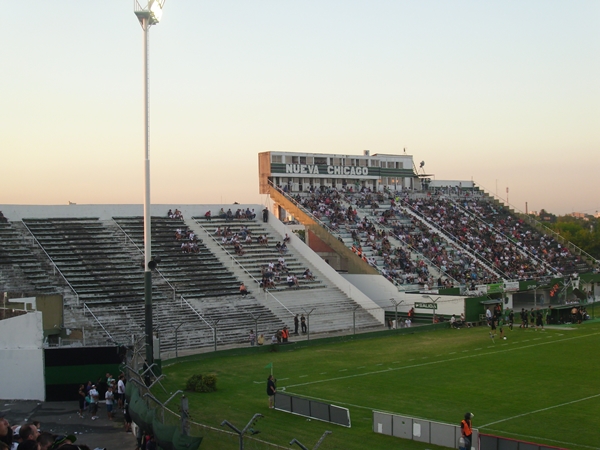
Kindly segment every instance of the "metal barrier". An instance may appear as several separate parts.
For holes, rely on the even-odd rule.
[[[377,433],[450,448],[458,448],[458,443],[461,436],[461,429],[459,425],[448,424],[417,418],[376,411],[373,411],[373,431]],[[482,450],[479,446],[479,431],[473,428],[472,443],[471,450]]]
[[[483,433],[479,435],[479,449],[482,450],[567,450],[564,448],[545,445],[514,439],[496,436]]]
[[[334,405],[278,392],[275,396],[275,409],[286,412],[338,425],[344,426],[350,428],[351,426],[350,414],[348,409]]]

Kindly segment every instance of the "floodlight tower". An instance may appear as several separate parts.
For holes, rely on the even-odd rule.
[[[153,364],[153,335],[152,312],[152,269],[156,266],[151,257],[151,227],[150,204],[150,169],[149,146],[149,105],[148,98],[149,90],[148,51],[148,36],[150,26],[154,25],[159,23],[164,5],[166,0],[148,0],[146,7],[142,7],[137,0],[134,0],[134,12],[143,28],[143,56],[144,116],[144,271],[145,327],[146,351],[146,360],[148,365]]]

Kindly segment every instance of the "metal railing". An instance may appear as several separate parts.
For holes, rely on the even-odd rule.
[[[537,228],[543,229],[544,233],[551,236],[561,243],[566,245],[576,253],[582,255],[600,265],[600,261],[579,247],[572,243],[540,221],[534,218],[531,214],[527,214],[515,206],[509,203],[505,204],[503,199],[487,190],[481,185],[474,182],[482,191],[503,206],[513,210],[532,225]]]
[[[480,223],[493,230],[493,232],[501,236],[508,242],[512,244],[517,247],[516,250],[535,261],[540,265],[560,276],[561,272],[553,267],[548,263],[522,247],[519,247],[517,242],[511,237],[504,234],[503,232],[488,224],[478,215],[464,209],[461,205],[456,202],[449,196],[443,194],[442,198],[446,198],[450,202],[464,214],[469,216]]]
[[[419,257],[423,260],[427,262],[427,264],[433,267],[438,271],[441,276],[442,274],[453,281],[457,285],[461,285],[458,281],[440,267],[418,249],[413,246],[405,241],[401,239],[397,236],[392,234],[393,235],[388,236],[402,244],[406,247],[411,250],[412,253],[417,255],[417,260]],[[376,225],[380,226],[379,227],[389,231],[393,231],[393,226],[386,224],[382,224],[380,223]],[[357,210],[361,209],[363,212],[365,208],[356,208]],[[396,246],[397,248],[400,246]]]
[[[257,286],[260,286],[260,281],[256,279],[248,269],[238,260],[236,256],[227,250],[200,222],[197,218],[192,219],[197,223],[208,236],[231,258],[232,262],[235,262],[253,281],[257,283]],[[288,308],[274,295],[267,289],[265,289],[265,295],[268,296],[270,295],[275,301],[293,316],[296,315]]]
[[[444,237],[448,243],[458,250],[465,252],[471,258],[496,277],[503,277],[508,278],[505,273],[498,269],[494,269],[493,263],[485,258],[484,258],[479,255],[476,257],[470,249],[465,247],[456,237],[442,229],[436,225],[428,221],[425,215],[416,210],[402,198],[401,202],[403,203],[402,207],[416,217],[423,223],[439,235]]]
[[[138,246],[132,237],[119,225],[117,221],[113,218],[112,220],[117,227],[125,236],[133,246],[135,246],[143,257],[144,250]],[[172,289],[173,293],[173,300],[176,300],[176,289],[169,281],[161,271],[158,267],[154,271],[159,275],[160,275],[164,282]]]
[[[182,303],[184,303],[201,319],[206,325],[210,327],[212,331],[214,331],[214,327],[210,325],[210,323],[204,318],[202,314],[201,314],[187,301],[183,295],[181,295],[180,298]]]
[[[88,311],[100,326],[107,335],[109,336],[110,340],[116,344],[118,344],[117,342],[108,331],[96,316],[87,305],[86,303],[83,303],[84,315],[86,310]]]
[[[289,201],[293,203],[297,207],[305,214],[326,230],[328,232],[334,236],[341,237],[339,230],[330,227],[324,222],[315,216],[309,211],[300,203],[288,194],[278,187],[269,179],[269,184],[281,194]],[[399,292],[402,292],[411,289],[410,287],[401,284],[394,280],[392,282]],[[419,252],[417,251],[424,259],[431,263],[434,267],[438,268],[441,273],[441,268],[439,268],[427,258]],[[457,280],[454,280],[454,278],[447,274],[446,275],[447,277],[453,279],[457,284],[459,284]],[[376,266],[371,266],[374,267],[381,275],[381,270]]]
[[[34,241],[48,258],[54,269],[54,270],[58,272],[65,282],[76,296],[77,303],[78,307],[80,303],[79,295],[75,289],[70,283],[59,268],[46,251],[42,245],[27,225],[22,221],[23,226],[27,229],[31,236]]]

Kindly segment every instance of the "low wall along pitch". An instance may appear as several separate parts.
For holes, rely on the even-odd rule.
[[[323,421],[334,424],[347,427],[351,427],[350,415],[348,409],[334,405],[282,393],[275,394],[275,409],[310,418]]]
[[[459,425],[448,424],[430,421],[423,419],[392,414],[383,412],[373,411],[373,432],[436,445],[451,448],[458,448],[459,440],[461,436],[461,429]],[[474,429],[472,437],[471,450],[479,450],[479,431]]]

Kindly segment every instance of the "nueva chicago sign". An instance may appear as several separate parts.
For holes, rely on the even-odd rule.
[[[305,164],[285,164],[285,173],[290,174],[312,174],[316,175],[323,174],[333,175],[362,176],[369,176],[369,167],[343,166],[336,166],[330,165],[324,166]]]

